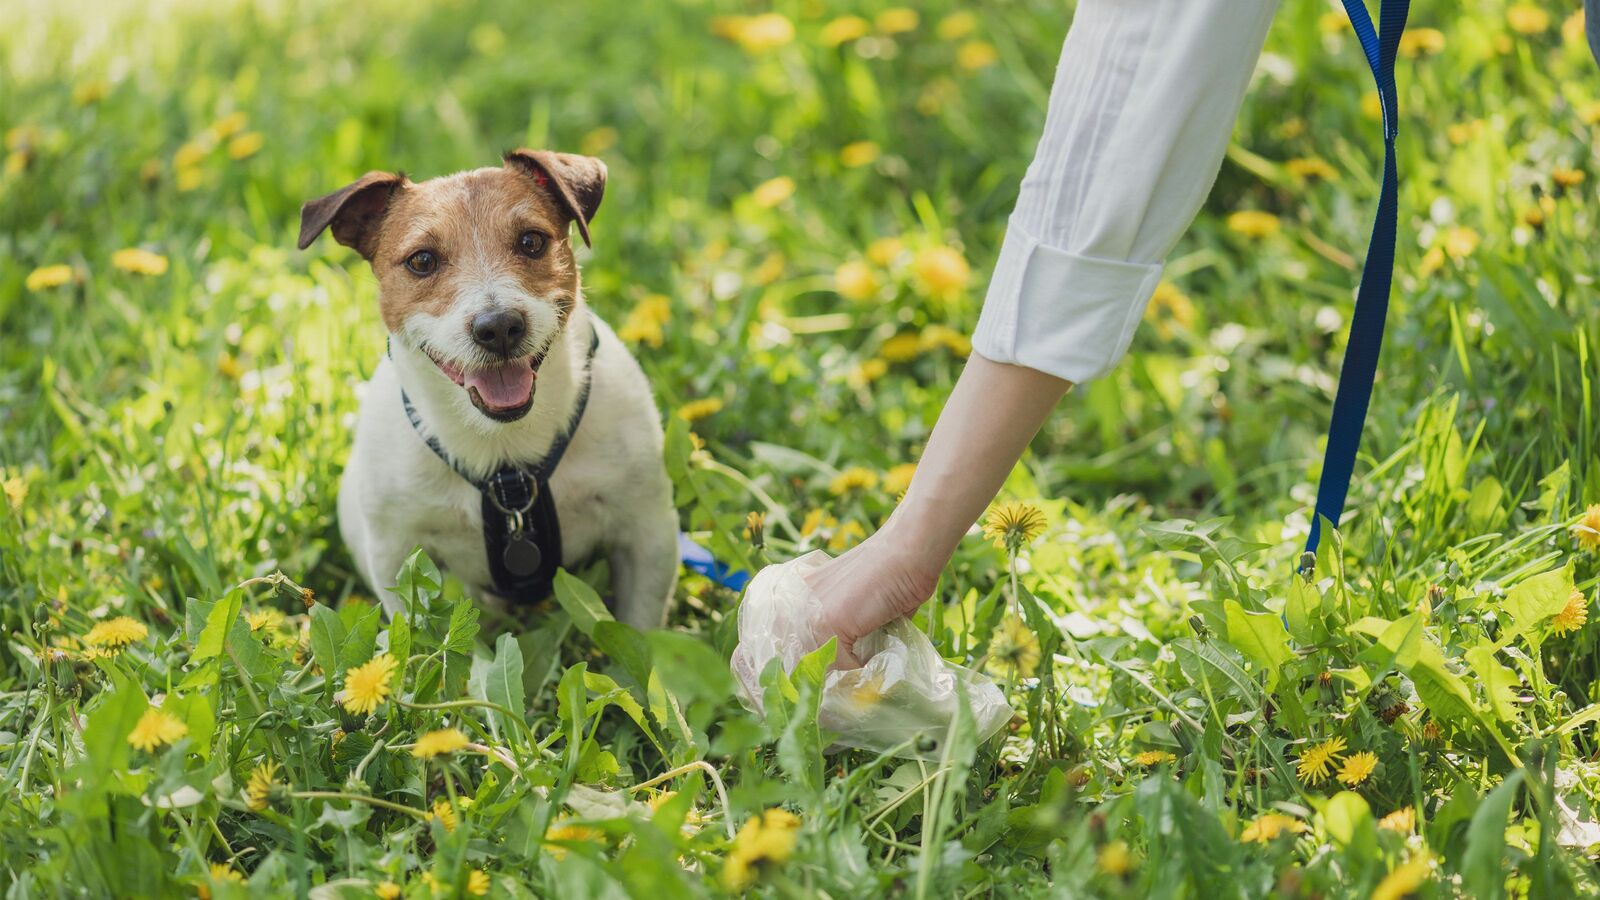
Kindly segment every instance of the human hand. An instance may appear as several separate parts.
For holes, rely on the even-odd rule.
[[[857,668],[866,661],[854,653],[855,642],[895,619],[912,614],[934,591],[943,563],[922,558],[895,529],[892,520],[884,528],[836,559],[829,560],[806,575],[806,584],[822,606],[821,626],[839,639],[836,668]]]

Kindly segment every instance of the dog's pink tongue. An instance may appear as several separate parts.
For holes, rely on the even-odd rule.
[[[525,405],[530,398],[534,381],[534,373],[528,363],[524,361],[492,368],[467,370],[464,374],[463,386],[470,389],[476,389],[481,400],[489,406],[499,409],[512,409]]]

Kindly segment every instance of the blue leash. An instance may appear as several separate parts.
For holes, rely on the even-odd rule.
[[[1398,121],[1394,68],[1395,53],[1408,16],[1410,0],[1380,0],[1380,30],[1376,30],[1362,0],[1341,0],[1369,61],[1381,102],[1385,148],[1384,169],[1379,201],[1356,301],[1341,373],[1333,406],[1315,512],[1301,564],[1301,572],[1310,573],[1321,536],[1321,517],[1337,525],[1340,520],[1360,443],[1381,349],[1392,283],[1397,224],[1397,173],[1395,147]]]

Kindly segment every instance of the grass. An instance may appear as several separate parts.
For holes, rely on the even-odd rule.
[[[1591,849],[1600,844],[1595,533],[1577,523],[1599,496],[1595,223],[1600,82],[1566,7],[1418,2],[1400,74],[1401,243],[1390,333],[1348,514],[1310,581],[1295,576],[1381,156],[1363,59],[1349,29],[1321,2],[1285,0],[1215,191],[1178,251],[1130,359],[1067,400],[1004,492],[1046,514],[1048,529],[1012,555],[972,535],[918,620],[948,658],[986,667],[1009,689],[1018,717],[1001,739],[981,745],[960,730],[931,762],[826,753],[814,716],[820,669],[802,666],[754,718],[735,703],[727,668],[738,598],[685,577],[670,630],[645,636],[604,620],[583,572],[527,631],[486,619],[419,555],[398,575],[410,614],[383,622],[339,542],[333,503],[361,383],[384,346],[372,279],[354,255],[329,243],[293,252],[297,205],[375,167],[425,176],[493,163],[511,145],[600,154],[613,172],[583,275],[591,304],[631,336],[669,423],[669,459],[684,527],[739,566],[850,545],[884,518],[958,371],[1017,185],[1030,155],[1067,18],[1057,3],[919,4],[919,16],[827,1],[756,9],[727,3],[224,3],[11,12],[0,45],[6,159],[0,181],[0,627],[0,880],[10,896],[445,895],[765,895],[1564,896],[1600,890]],[[1228,225],[1238,210],[1270,212],[1278,229],[1254,237]]]

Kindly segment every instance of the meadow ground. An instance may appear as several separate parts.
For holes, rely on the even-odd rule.
[[[1598,891],[1597,625],[1589,622],[1600,565],[1595,227],[1600,80],[1570,5],[1417,2],[1400,59],[1401,238],[1391,328],[1349,514],[1310,582],[1294,575],[1374,196],[1381,143],[1368,72],[1344,16],[1318,0],[1285,0],[1213,195],[1177,251],[1127,362],[1069,398],[1005,488],[1048,521],[1009,553],[974,533],[918,620],[948,658],[986,669],[1008,689],[1019,715],[1001,739],[978,746],[961,730],[928,762],[826,754],[814,720],[818,666],[774,687],[764,720],[740,709],[726,673],[738,598],[697,578],[683,578],[670,631],[644,636],[603,621],[576,582],[524,633],[483,617],[420,558],[399,575],[412,615],[381,622],[339,541],[333,501],[361,384],[384,347],[371,277],[358,257],[328,241],[294,252],[298,205],[373,168],[401,168],[420,177],[493,163],[512,145],[599,154],[612,174],[583,274],[590,302],[635,345],[662,407],[683,527],[742,567],[855,543],[887,514],[960,366],[1014,194],[1036,138],[1068,11],[1056,0],[888,5],[796,0],[769,9],[723,2],[184,2],[21,5],[0,3],[0,251],[0,881],[8,897],[305,894],[328,897],[711,895],[952,896],[1564,896]]]

